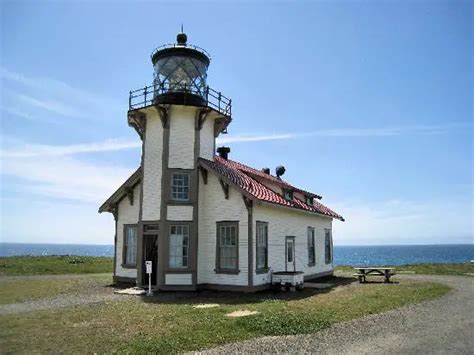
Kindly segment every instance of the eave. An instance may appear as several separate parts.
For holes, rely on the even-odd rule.
[[[114,210],[119,202],[126,196],[130,188],[134,188],[141,180],[141,169],[140,167],[111,195],[100,207],[98,211],[100,213],[107,212],[114,213]]]

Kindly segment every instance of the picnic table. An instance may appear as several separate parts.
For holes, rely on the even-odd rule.
[[[391,267],[353,267],[353,269],[357,272],[353,275],[357,277],[358,277],[360,283],[365,283],[366,281],[366,277],[370,275],[371,276],[381,276],[385,277],[385,282],[389,283],[390,281],[390,277],[394,275],[395,275],[395,268]]]

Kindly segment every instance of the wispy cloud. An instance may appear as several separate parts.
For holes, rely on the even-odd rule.
[[[336,138],[341,137],[391,137],[407,135],[425,135],[442,134],[452,130],[461,128],[472,127],[469,122],[460,122],[446,125],[391,127],[369,128],[346,128],[318,130],[310,132],[304,132],[282,133],[238,135],[221,136],[217,140],[218,144],[249,142],[253,142],[277,140],[287,140],[312,137],[332,137]]]
[[[134,149],[141,147],[141,141],[137,140],[111,139],[100,142],[96,142],[68,145],[51,145],[29,144],[24,144],[16,148],[3,150],[0,151],[0,157],[9,158],[49,157],[55,157],[64,156],[87,153],[94,153]]]
[[[80,115],[78,111],[73,108],[56,101],[50,100],[45,100],[39,99],[26,95],[18,94],[18,99],[24,103],[29,104],[36,107],[41,108],[54,113],[64,116],[79,117]]]
[[[15,82],[29,88],[48,92],[54,92],[66,96],[70,96],[72,100],[87,101],[95,105],[101,105],[105,103],[111,103],[111,99],[107,99],[88,90],[80,89],[72,86],[62,81],[45,77],[31,77],[23,75],[23,74],[11,71],[4,67],[0,67],[0,77],[11,82]]]
[[[53,158],[50,156],[36,156],[34,157],[14,157],[2,158],[2,174],[8,176],[14,177],[17,183],[24,187],[28,192],[56,198],[77,200],[77,201],[98,203],[103,200],[109,195],[132,173],[134,169],[107,165],[100,162],[93,163],[89,162],[85,162],[72,157],[62,156],[57,156]]]
[[[312,137],[332,137],[336,138],[341,137],[386,137],[408,135],[420,135],[441,134],[457,128],[471,127],[470,123],[458,123],[444,126],[421,126],[390,128],[343,129],[336,129],[324,130],[302,133],[278,133],[255,135],[246,135],[222,136],[217,139],[218,144],[238,143],[249,142],[260,142],[276,140],[288,140]],[[63,156],[86,153],[98,153],[103,152],[136,149],[141,147],[141,143],[138,139],[134,140],[126,139],[109,139],[104,141],[65,145],[20,144],[15,144],[14,148],[5,149],[0,151],[0,157],[26,157],[49,156]]]
[[[16,185],[15,190],[26,191],[30,194],[34,194],[59,199],[73,200],[88,203],[92,202],[98,204],[111,194],[136,169],[136,165],[130,168],[117,165],[111,165],[103,160],[89,159],[81,154],[105,152],[127,149],[134,149],[141,146],[141,142],[137,139],[133,141],[129,140],[109,140],[91,143],[68,145],[50,145],[28,144],[13,138],[0,136],[3,147],[10,147],[0,151],[0,174],[9,178]]]
[[[119,103],[98,93],[94,93],[88,90],[78,88],[61,81],[49,78],[41,77],[31,77],[0,67],[0,77],[2,80],[2,87],[3,91],[2,104],[3,107],[20,107],[23,114],[18,116],[25,118],[35,112],[35,117],[46,117],[41,114],[41,109],[60,116],[73,117],[80,117],[84,119],[92,120],[99,116],[103,121],[104,117],[111,116],[111,110],[118,110],[121,106]]]
[[[25,112],[20,109],[14,108],[0,107],[2,108],[0,109],[9,114],[26,119],[26,120],[37,121],[37,118],[33,115],[29,113]]]
[[[286,140],[298,138],[301,134],[294,133],[290,133],[282,134],[277,133],[273,134],[251,135],[222,136],[217,139],[217,143],[220,144],[232,143],[247,142],[272,141],[270,140]]]

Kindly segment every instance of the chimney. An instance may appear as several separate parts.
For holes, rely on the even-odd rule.
[[[270,175],[270,168],[266,168],[268,167],[262,169],[263,174],[264,173]]]
[[[220,157],[226,160],[228,159],[228,155],[230,152],[230,148],[228,147],[223,146],[218,148],[217,147],[217,152]]]

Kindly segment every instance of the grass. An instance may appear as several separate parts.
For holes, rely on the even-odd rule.
[[[416,274],[437,275],[454,275],[461,276],[467,273],[474,273],[474,263],[460,263],[456,264],[452,263],[453,264],[419,264],[396,266],[396,273],[412,273]],[[355,271],[349,266],[336,266],[335,269],[336,271],[349,272]]]
[[[361,285],[355,282],[332,290],[317,291],[310,289],[294,293],[267,292],[251,295],[209,292],[186,294],[163,293],[154,298],[128,298],[118,301],[51,311],[40,311],[0,317],[0,341],[4,353],[95,353],[112,352],[135,353],[164,353],[202,349],[226,343],[249,339],[265,335],[281,335],[314,333],[337,322],[348,320],[369,314],[382,312],[405,305],[440,296],[448,292],[449,288],[440,284],[402,281],[398,284],[373,284]],[[224,314],[243,309],[259,311],[258,315],[240,318],[228,318]],[[219,308],[196,309],[191,306],[198,303],[219,303]]]
[[[89,290],[94,287],[101,287],[111,283],[111,274],[96,274],[92,275],[78,275],[74,277],[55,279],[48,279],[16,280],[0,280],[0,305],[22,302],[30,300],[35,300],[45,298],[50,298],[66,294],[78,294],[78,291],[86,289]]]
[[[69,274],[109,273],[113,271],[113,258],[109,257],[73,256],[16,256],[12,257],[0,257],[0,275],[46,275]]]

